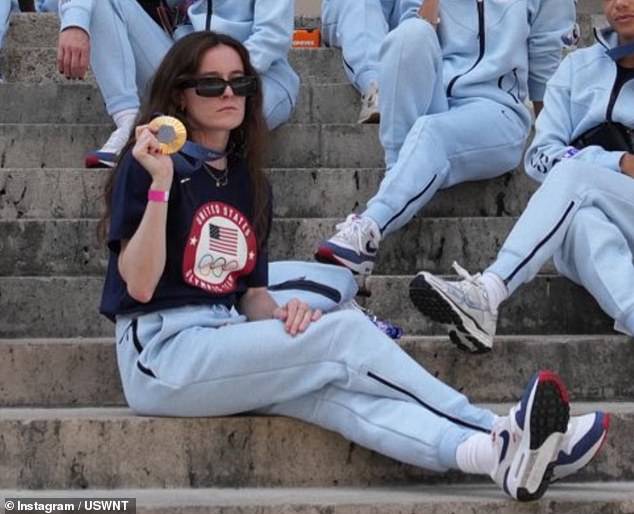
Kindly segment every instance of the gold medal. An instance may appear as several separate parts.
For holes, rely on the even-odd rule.
[[[182,122],[175,118],[170,116],[160,116],[153,119],[149,124],[149,128],[153,131],[155,131],[156,137],[160,143],[161,152],[165,155],[173,154],[179,151],[185,143],[187,138],[187,134],[186,129]]]

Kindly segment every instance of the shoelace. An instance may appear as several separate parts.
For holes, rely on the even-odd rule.
[[[364,226],[364,219],[356,215],[349,215],[344,222],[336,225],[336,229],[340,237],[347,240],[351,240],[356,237],[357,243],[357,248],[364,248],[363,241],[362,241]]]
[[[481,274],[479,273],[472,275],[467,270],[461,267],[455,260],[452,265],[453,268],[460,277],[465,280],[475,285],[479,285],[480,283]]]

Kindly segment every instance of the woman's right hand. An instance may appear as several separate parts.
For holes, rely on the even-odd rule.
[[[164,155],[161,150],[160,144],[155,135],[148,125],[141,125],[135,128],[135,134],[136,142],[131,152],[135,158],[147,171],[151,175],[153,182],[152,189],[169,190],[172,183],[174,171],[172,158],[168,155]]]

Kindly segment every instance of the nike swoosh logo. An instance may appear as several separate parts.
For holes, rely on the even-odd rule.
[[[505,430],[500,433],[500,437],[503,439],[503,443],[502,450],[501,450],[499,462],[502,462],[504,459],[508,450],[510,439],[510,435],[508,431]]]

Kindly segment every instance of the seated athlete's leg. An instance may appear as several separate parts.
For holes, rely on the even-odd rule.
[[[381,0],[322,0],[322,32],[326,45],[342,49],[344,69],[354,87],[363,95],[368,91],[371,83],[376,81],[378,76],[378,56],[380,47],[388,31],[388,25],[381,4]]]
[[[420,272],[411,286],[411,295],[418,309],[432,319],[448,325],[452,339],[459,347],[473,351],[486,351],[491,348],[496,329],[498,306],[523,283],[530,281],[561,246],[576,212],[584,206],[597,205],[612,219],[627,219],[626,212],[632,213],[634,206],[634,181],[630,178],[612,171],[574,160],[560,162],[553,168],[540,188],[534,193],[525,210],[502,246],[494,263],[480,276],[472,276],[460,269],[465,280],[457,282],[448,282],[427,272]]]
[[[381,48],[379,64],[379,88],[381,92],[380,109],[381,113],[380,140],[385,152],[386,169],[391,169],[399,158],[399,153],[413,126],[422,115],[443,112],[448,108],[447,100],[442,83],[442,54],[435,29],[427,22],[418,18],[406,20],[388,34]]]
[[[384,235],[394,231],[406,224],[434,195],[439,188],[446,188],[462,182],[492,178],[512,169],[520,163],[526,135],[519,118],[505,107],[490,101],[474,100],[453,106],[447,111],[432,115],[420,116],[410,131],[400,152],[397,163],[387,172],[378,192],[368,203],[368,208],[364,214],[376,221]]]
[[[283,324],[277,320],[243,323],[215,328],[209,326],[211,317],[206,307],[191,307],[164,311],[139,317],[136,325],[125,319],[118,321],[119,332],[117,350],[122,356],[119,362],[126,398],[134,410],[148,414],[181,415],[224,415],[252,410],[271,404],[284,402],[331,385],[376,396],[395,398],[427,406],[476,426],[488,427],[491,421],[484,411],[471,405],[465,397],[431,375],[369,321],[364,314],[348,310],[329,314],[313,324],[303,333],[293,337],[285,332]]]
[[[146,84],[172,43],[171,39],[137,3],[124,0],[105,0],[94,3],[90,26],[91,46],[91,65],[106,105],[106,109],[117,125],[117,129],[99,150],[88,154],[86,161],[87,167],[114,166],[118,156],[130,136],[140,104],[140,97]]]
[[[511,409],[508,416],[498,417],[491,412],[487,413],[493,424],[487,430],[466,425],[460,421],[420,405],[391,398],[382,398],[329,386],[290,401],[273,405],[257,412],[291,416],[337,432],[358,444],[406,463],[437,471],[457,469],[467,473],[488,474],[510,495],[521,500],[533,500],[543,495],[549,484],[551,472],[557,471],[559,453],[564,444],[568,418],[568,401],[566,389],[559,377],[549,372],[539,372],[531,379],[520,402]]]
[[[621,221],[629,230],[628,235],[598,207],[589,206],[579,209],[573,217],[562,244],[555,253],[554,258],[556,267],[560,273],[586,288],[598,302],[602,309],[616,321],[618,326],[629,334],[634,336],[634,258],[632,252],[634,245],[634,230],[631,226],[631,222],[634,218],[634,207],[622,213]]]

